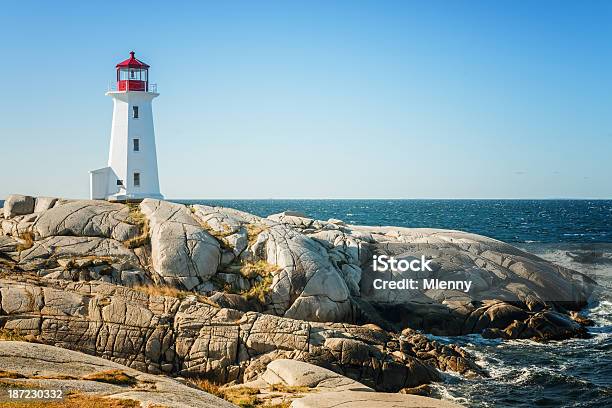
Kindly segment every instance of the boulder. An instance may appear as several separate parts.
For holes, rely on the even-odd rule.
[[[544,311],[531,315],[523,321],[517,319],[502,329],[498,328],[488,328],[483,331],[483,337],[488,338],[519,339],[533,339],[542,341],[551,340],[562,340],[574,337],[589,337],[587,330],[583,325],[564,314],[552,311]]]
[[[58,199],[53,197],[36,197],[35,202],[34,213],[40,213],[45,211],[51,208],[57,203]]]
[[[358,382],[327,369],[304,362],[293,360],[281,359],[270,362],[261,378],[269,385],[278,384],[289,386],[315,388],[319,391],[333,391],[335,392],[343,390],[364,391],[373,391],[372,388],[366,386]]]
[[[80,200],[56,203],[52,208],[42,212],[34,223],[32,228],[37,238],[46,238],[54,236],[64,236],[91,237],[110,238],[120,241],[125,241],[140,234],[139,227],[130,220],[130,209],[126,205],[101,201]]]
[[[271,289],[272,308],[279,314],[283,314],[287,317],[317,321],[350,321],[349,292],[347,285],[337,267],[332,263],[325,248],[310,238],[284,225],[271,225],[261,236],[257,244],[264,250],[266,261],[271,264],[278,265],[281,271],[274,278]]]
[[[4,218],[9,219],[21,215],[25,215],[30,214],[34,212],[35,201],[33,197],[24,195],[19,195],[15,194],[7,197],[4,203]]]
[[[189,291],[205,281],[215,274],[220,263],[221,251],[219,243],[193,216],[189,208],[183,205],[171,203],[159,200],[145,199],[140,205],[141,210],[148,219],[150,223],[152,267],[156,274],[165,282],[183,287]]]

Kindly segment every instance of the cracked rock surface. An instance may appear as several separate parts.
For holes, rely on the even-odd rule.
[[[48,278],[87,281],[98,280],[128,286],[153,283],[214,296],[223,305],[312,322],[374,323],[388,330],[400,331],[407,327],[438,335],[484,334],[490,337],[556,339],[585,335],[584,328],[572,320],[569,313],[585,306],[596,283],[587,276],[551,263],[500,241],[466,232],[421,228],[375,227],[348,225],[339,220],[319,221],[294,212],[285,212],[264,218],[233,209],[199,205],[189,206],[158,200],[146,199],[137,207],[99,201],[53,199],[44,197],[12,196],[6,201],[1,219],[0,261],[18,271],[33,271]],[[374,279],[396,280],[427,277],[447,281],[471,281],[470,291],[420,288],[416,290],[375,290],[373,284]],[[409,272],[373,272],[371,262],[373,255],[387,255],[408,260],[422,256],[432,260],[433,272],[428,274]],[[263,277],[240,275],[241,265],[260,261],[270,266],[270,281],[262,282]],[[239,296],[260,285],[259,302]],[[133,214],[140,215],[147,225],[134,221]],[[547,323],[537,327],[536,320]]]
[[[344,324],[306,322],[277,316],[218,308],[198,302],[193,296],[183,299],[150,295],[120,286],[99,282],[88,283],[47,280],[41,283],[0,280],[0,327],[34,337],[42,342],[103,357],[139,370],[157,374],[162,373],[210,378],[223,383],[248,381],[258,377],[271,361],[284,358],[307,362],[324,367],[378,390],[394,391],[438,380],[440,370],[451,370],[470,375],[482,374],[469,355],[458,348],[441,345],[415,333],[396,335],[374,328]],[[430,357],[420,359],[419,354]]]
[[[220,245],[197,221],[186,206],[153,199],[145,199],[140,205],[141,210],[148,219],[151,227],[151,247],[152,269],[166,284],[178,284],[190,290],[207,280],[216,273],[220,258]]]
[[[16,378],[3,380],[1,387],[62,390],[100,396],[112,399],[130,399],[140,402],[141,406],[161,406],[183,408],[193,407],[212,408],[230,408],[236,406],[221,399],[166,377],[146,374],[114,362],[97,357],[48,345],[9,341],[0,341],[0,370]],[[132,384],[118,384],[90,379],[95,376],[110,370],[123,373],[135,379]],[[5,397],[4,392],[0,397],[0,405]]]

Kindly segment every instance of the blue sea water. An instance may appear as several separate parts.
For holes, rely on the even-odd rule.
[[[463,230],[488,236],[508,242],[540,242],[544,243],[567,242],[582,243],[603,242],[612,243],[612,200],[315,200],[174,200],[183,203],[194,203],[235,208],[261,216],[266,216],[286,210],[300,211],[313,218],[325,220],[332,218],[338,218],[350,224],[382,226],[427,227]]]

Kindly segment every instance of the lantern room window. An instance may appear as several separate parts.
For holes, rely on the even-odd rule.
[[[128,68],[119,68],[118,71],[118,81],[124,81],[128,80],[133,81],[142,81],[146,82],[148,79],[148,69]]]

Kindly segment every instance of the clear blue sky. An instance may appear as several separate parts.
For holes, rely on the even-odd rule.
[[[0,199],[13,192],[73,197],[88,196],[88,170],[106,166],[113,103],[104,94],[116,63],[128,57],[130,49],[151,66],[151,76],[161,94],[154,106],[161,188],[168,198],[612,198],[612,1],[507,1],[465,2],[355,1],[261,2],[257,1],[173,2],[3,1],[0,16],[0,41],[2,97],[0,101]]]

